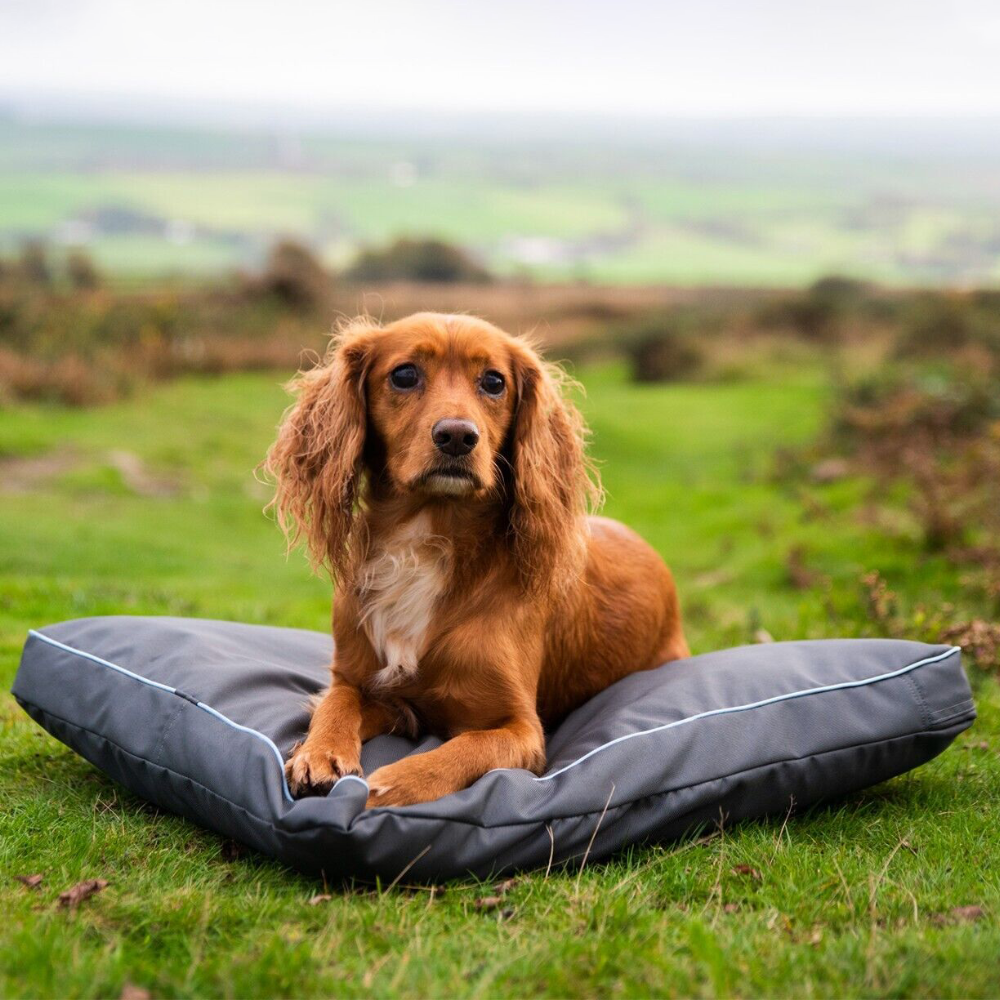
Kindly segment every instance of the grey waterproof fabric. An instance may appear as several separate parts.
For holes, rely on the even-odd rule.
[[[327,684],[332,644],[328,635],[307,631],[181,618],[105,617],[65,622],[30,633],[13,689],[18,701],[45,729],[141,797],[304,870],[322,871],[329,877],[436,879],[540,867],[589,854],[595,860],[629,844],[678,837],[704,824],[763,816],[859,789],[913,768],[940,753],[976,716],[958,649],[896,640],[831,640],[767,644],[710,653],[629,676],[582,706],[548,737],[548,770],[541,776],[515,769],[494,770],[460,793],[416,807],[364,809],[367,787],[360,778],[344,778],[326,796],[293,800],[283,777],[282,760],[307,728],[307,699]],[[364,746],[365,771],[438,744],[386,736]]]

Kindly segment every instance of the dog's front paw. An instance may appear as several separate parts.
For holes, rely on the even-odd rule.
[[[401,806],[412,805],[434,800],[460,787],[448,782],[422,759],[430,755],[418,754],[379,768],[368,777],[369,793],[365,808],[384,806]]]
[[[332,751],[321,747],[309,746],[308,742],[295,747],[285,766],[285,775],[292,795],[296,797],[327,794],[336,782],[346,775],[362,776],[359,755]]]

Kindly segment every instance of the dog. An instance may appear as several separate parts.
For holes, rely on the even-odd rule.
[[[586,429],[580,413],[564,394],[565,376],[523,340],[472,316],[422,313],[382,326],[366,319],[354,320],[335,335],[325,358],[290,384],[297,395],[263,464],[276,485],[272,505],[291,545],[304,540],[315,568],[329,570],[335,582],[332,684],[316,701],[307,737],[291,751],[285,772],[293,795],[324,794],[344,775],[361,775],[361,744],[379,734],[436,734],[443,745],[379,768],[368,776],[368,807],[413,805],[460,791],[494,768],[522,768],[540,774],[546,765],[545,732],[578,706],[622,677],[689,655],[672,574],[654,549],[623,524],[587,513],[602,499],[598,477],[585,452]]]

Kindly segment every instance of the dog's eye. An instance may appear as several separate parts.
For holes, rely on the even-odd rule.
[[[500,396],[504,390],[505,384],[504,377],[499,372],[492,370],[485,372],[480,381],[480,387],[487,395],[494,396]]]
[[[397,367],[390,373],[390,382],[393,387],[400,390],[409,390],[414,388],[418,385],[420,377],[419,372],[416,366],[412,364],[405,364]]]

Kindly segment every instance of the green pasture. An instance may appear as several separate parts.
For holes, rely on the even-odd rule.
[[[325,886],[144,805],[38,729],[7,694],[27,628],[93,613],[183,614],[323,629],[329,620],[329,590],[297,554],[286,560],[277,528],[260,513],[267,493],[252,475],[286,403],[277,374],[185,380],[148,389],[130,401],[87,411],[28,406],[0,410],[0,950],[0,996],[119,996],[127,983],[155,996],[996,996],[1000,987],[1000,685],[980,673],[974,679],[981,720],[944,755],[910,775],[799,814],[724,830],[710,839],[637,848],[609,862],[526,876],[509,889],[500,908],[476,908],[492,887],[466,882],[441,887],[328,886],[329,901],[309,905]],[[636,387],[615,366],[584,371],[586,408],[609,496],[606,510],[642,531],[674,567],[695,652],[746,642],[763,628],[776,639],[874,634],[858,580],[878,569],[909,611],[952,604],[961,618],[985,613],[954,567],[921,551],[918,531],[897,496],[870,497],[870,484],[851,478],[819,486],[776,455],[818,438],[830,389],[820,368],[805,365],[745,381]],[[108,888],[72,912],[57,906],[58,893],[85,878],[108,878]],[[789,576],[791,549],[814,577],[802,590]],[[43,874],[40,888],[26,889],[13,875]]]
[[[902,181],[894,165],[872,164],[868,174],[856,175],[857,163],[828,164],[825,173],[778,163],[769,171],[724,170],[668,149],[658,161],[633,164],[625,151],[580,150],[578,163],[549,164],[552,149],[495,155],[383,149],[380,144],[344,149],[332,168],[299,170],[256,164],[214,166],[204,149],[197,164],[130,167],[127,155],[114,167],[96,145],[97,167],[62,166],[56,150],[45,150],[42,167],[27,169],[12,152],[0,128],[0,253],[12,253],[24,239],[43,238],[58,248],[81,240],[107,274],[120,279],[145,280],[171,274],[195,277],[257,266],[274,239],[289,235],[309,242],[333,268],[348,264],[361,246],[385,243],[398,236],[438,236],[470,248],[498,275],[527,274],[541,280],[583,280],[615,284],[800,285],[828,273],[845,273],[890,284],[993,283],[1000,279],[995,194],[972,175],[964,197],[952,181],[905,172]],[[108,221],[109,212],[131,216]]]

